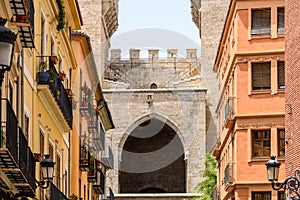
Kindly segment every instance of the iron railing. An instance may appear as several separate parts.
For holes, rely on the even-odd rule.
[[[91,182],[96,182],[97,180],[96,181],[97,177],[97,164],[95,156],[91,155],[90,160],[89,168],[88,177],[88,181]]]
[[[19,167],[28,181],[32,188],[34,189],[36,188],[35,179],[35,161],[34,156],[31,150],[28,145],[28,143],[24,134],[21,128],[19,126]]]
[[[232,117],[234,113],[233,112],[233,98],[231,97],[229,97],[225,105],[225,111],[224,122],[226,123],[228,119]]]
[[[97,183],[93,185],[93,187],[96,193],[99,194],[104,194],[104,189],[105,177],[102,171],[101,171],[99,172],[98,173],[98,177],[97,175],[98,179],[97,177]]]
[[[101,158],[102,161],[104,165],[108,168],[113,169],[114,167],[114,158],[112,150],[110,146],[107,146],[108,151],[103,153],[107,154]]]
[[[102,126],[98,120],[97,122],[97,132],[93,134],[93,144],[96,150],[101,151],[105,150],[104,149],[105,141],[105,134]]]
[[[87,146],[85,145],[81,145],[80,148],[80,166],[79,166],[82,171],[88,171],[89,169],[89,167],[91,155]]]
[[[228,184],[232,184],[234,180],[233,177],[233,165],[232,163],[228,163],[224,171],[224,183],[226,188],[228,185]]]
[[[7,173],[9,174],[9,180],[11,178],[13,182],[16,182],[17,172],[17,170],[14,174],[10,174],[12,168],[18,168],[21,172],[20,176],[17,183],[28,183],[31,189],[25,186],[23,187],[19,186],[18,190],[19,188],[24,193],[30,192],[30,196],[36,187],[35,180],[35,163],[34,156],[31,150],[28,145],[26,138],[22,130],[18,125],[18,121],[14,111],[8,99],[1,99],[1,112],[6,113],[1,121],[2,121],[1,131],[0,144],[1,152],[8,151],[12,158],[6,157],[5,153],[1,153],[0,157],[5,156],[1,160],[1,168],[10,169]],[[29,191],[32,189],[33,191]]]
[[[87,117],[94,117],[95,115],[95,111],[93,101],[93,97],[91,89],[89,89],[86,85],[81,88],[81,95],[80,108],[80,112],[82,116]]]
[[[72,128],[72,104],[69,99],[69,96],[55,67],[54,63],[51,61],[50,56],[40,56],[39,58],[41,59],[39,63],[39,70],[37,73],[37,78],[38,84],[48,84],[51,92],[56,101],[64,116],[70,128]]]
[[[51,181],[50,183],[50,200],[68,200],[70,199],[66,197],[64,193],[57,188]]]

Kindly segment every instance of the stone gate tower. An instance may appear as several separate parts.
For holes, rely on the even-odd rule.
[[[108,132],[112,143],[112,148],[114,155],[114,168],[110,173],[108,184],[113,189],[116,199],[191,199],[195,194],[196,186],[199,182],[199,172],[203,167],[203,158],[205,153],[206,115],[206,90],[199,72],[200,66],[196,55],[196,49],[186,49],[186,58],[178,58],[176,49],[167,49],[167,59],[159,59],[157,48],[148,50],[148,58],[140,59],[140,49],[130,49],[130,59],[125,60],[121,59],[121,50],[111,49],[111,62],[104,71],[103,92],[108,104],[116,128]]]

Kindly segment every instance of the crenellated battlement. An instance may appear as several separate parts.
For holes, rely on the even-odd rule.
[[[141,56],[141,49],[130,49],[129,52],[129,59],[137,61],[138,60],[144,60],[142,61],[149,60],[153,61],[158,60],[174,59],[175,58],[179,60],[182,59],[197,59],[197,49],[191,48],[187,48],[186,51],[186,57],[179,57],[178,53],[178,49],[166,49],[167,57],[162,58],[159,54],[160,54],[160,50],[158,49],[148,49],[148,56],[147,56],[143,58]],[[122,60],[126,60],[126,58],[123,58],[121,49],[111,49],[110,51],[110,55],[111,61]]]

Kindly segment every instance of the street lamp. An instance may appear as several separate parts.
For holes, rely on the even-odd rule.
[[[295,170],[294,175],[286,178],[283,183],[279,183],[278,180],[279,172],[279,168],[281,164],[280,162],[275,159],[277,157],[275,156],[270,156],[271,160],[270,160],[266,163],[268,179],[272,184],[272,188],[275,190],[279,190],[281,189],[286,190],[289,196],[288,199],[300,199],[300,172],[299,170]]]
[[[42,181],[36,181],[39,187],[43,188],[44,189],[48,188],[49,184],[50,181],[53,180],[54,166],[55,163],[53,161],[50,157],[50,155],[45,155],[45,159],[39,163],[42,169],[43,179]]]
[[[2,86],[2,82],[4,78],[4,75],[5,71],[10,71],[12,60],[14,49],[14,43],[16,39],[17,35],[9,29],[5,27],[5,25],[7,21],[8,20],[1,17],[0,18],[0,53],[1,51],[0,58],[0,83]]]

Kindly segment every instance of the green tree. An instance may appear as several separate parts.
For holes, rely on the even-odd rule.
[[[217,167],[216,169],[217,164],[215,159],[213,155],[210,153],[209,153],[205,155],[204,164],[205,164],[205,168],[204,170],[200,172],[200,177],[202,180],[203,181],[198,184],[198,192],[202,195],[199,197],[193,199],[195,200],[212,200],[213,198],[213,190],[217,183]]]

